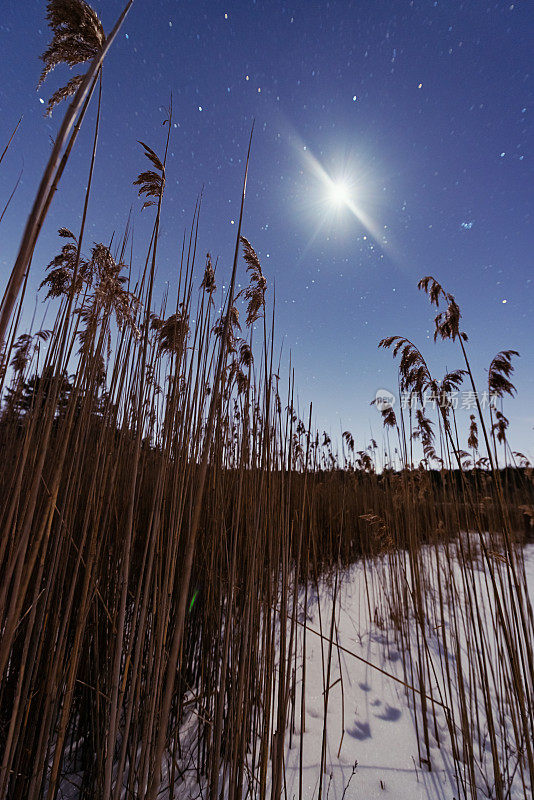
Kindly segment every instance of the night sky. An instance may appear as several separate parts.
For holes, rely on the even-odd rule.
[[[134,243],[140,267],[153,214],[142,210],[131,182],[147,165],[136,139],[163,151],[165,108],[172,90],[175,120],[171,143],[158,278],[161,293],[167,280],[172,295],[183,233],[190,224],[196,199],[204,186],[200,231],[199,281],[205,251],[219,257],[219,286],[230,276],[246,147],[253,117],[256,121],[243,231],[258,253],[269,284],[268,300],[276,284],[277,336],[286,364],[291,351],[302,413],[312,399],[317,426],[336,432],[350,428],[360,449],[372,436],[382,441],[381,417],[369,404],[378,389],[396,387],[396,366],[390,353],[376,350],[378,341],[386,335],[404,334],[421,346],[436,375],[463,365],[456,344],[432,344],[434,311],[416,285],[421,276],[432,273],[458,301],[481,389],[491,357],[505,347],[522,353],[516,364],[517,399],[505,401],[512,447],[534,456],[533,260],[534,8],[532,2],[369,0],[329,2],[137,0],[104,66],[103,113],[86,242],[107,240],[122,233],[131,205],[134,210]],[[23,123],[0,169],[0,202],[2,209],[22,169],[21,184],[0,227],[2,290],[15,255],[24,223],[65,107],[45,119],[43,101],[71,75],[59,67],[36,92],[40,58],[50,38],[43,0],[2,2],[0,88],[1,150],[22,113]],[[35,254],[30,283],[34,290],[43,277],[44,269],[61,244],[55,232],[62,225],[76,230],[81,217],[95,107],[87,118]],[[109,33],[124,0],[92,2]],[[329,196],[329,179],[346,183],[355,213],[345,205],[335,206]],[[38,302],[36,324],[40,325],[47,306]],[[26,313],[31,318],[34,307],[30,298]]]

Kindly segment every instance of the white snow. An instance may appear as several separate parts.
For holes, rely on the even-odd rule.
[[[345,791],[345,798],[412,800],[455,800],[461,796],[457,788],[449,734],[444,709],[436,707],[437,731],[440,742],[430,733],[431,769],[420,762],[413,704],[413,693],[392,678],[404,679],[402,655],[397,648],[392,623],[386,621],[380,607],[380,574],[388,573],[385,564],[375,564],[375,571],[367,566],[367,581],[376,603],[369,613],[363,564],[359,563],[347,570],[340,585],[336,617],[337,642],[345,651],[333,646],[327,716],[327,754],[322,793],[333,800],[341,800]],[[303,775],[302,796],[307,800],[318,797],[324,714],[324,677],[328,656],[329,643],[308,630],[307,634],[305,731],[303,737]],[[291,748],[286,734],[285,795],[288,799],[299,798],[299,719],[298,713]],[[324,584],[319,588],[320,604],[308,602],[308,627],[318,632],[321,618],[323,634],[329,635],[333,587]],[[482,799],[494,796],[490,771],[485,775],[483,753],[475,797]],[[534,544],[525,547],[525,567],[530,596],[534,595]],[[436,642],[428,641],[438,681],[429,691],[438,701],[437,683],[441,684],[440,663],[436,655],[440,647]],[[510,800],[524,800],[524,792],[517,781],[509,795]],[[426,558],[435,559],[436,551],[428,547]],[[374,668],[379,667],[393,677],[388,677]],[[488,752],[487,767],[491,766]]]

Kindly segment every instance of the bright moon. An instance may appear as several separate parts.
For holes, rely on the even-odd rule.
[[[346,205],[350,202],[350,194],[348,188],[346,184],[342,182],[332,182],[330,187],[330,191],[329,193],[331,202],[337,206]]]

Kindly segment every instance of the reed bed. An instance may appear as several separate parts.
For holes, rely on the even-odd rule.
[[[58,147],[47,167],[2,304],[0,532],[0,797],[27,800],[67,796],[83,798],[175,798],[193,781],[208,798],[280,797],[285,787],[284,758],[299,718],[303,735],[306,700],[306,610],[325,575],[330,576],[334,602],[322,629],[326,642],[322,776],[326,751],[330,676],[336,656],[335,613],[341,569],[359,560],[363,565],[370,617],[394,624],[420,733],[420,764],[431,770],[430,741],[436,702],[447,708],[460,797],[476,798],[482,770],[490,796],[505,800],[518,779],[527,793],[534,777],[532,616],[520,548],[532,530],[534,488],[530,465],[506,446],[506,419],[502,409],[473,415],[468,452],[460,447],[452,407],[438,403],[438,444],[424,413],[382,411],[387,431],[397,438],[398,467],[372,443],[359,450],[348,430],[336,449],[327,433],[314,430],[312,406],[299,415],[294,373],[275,362],[274,309],[258,255],[242,233],[247,177],[245,170],[234,262],[229,273],[198,251],[199,201],[183,241],[172,286],[156,304],[157,264],[173,111],[168,109],[163,143],[139,145],[140,174],[131,178],[154,225],[144,251],[131,251],[129,226],[109,243],[87,241],[86,228],[100,122],[102,61],[131,2],[107,40],[96,14],[81,0],[48,3],[53,39],[42,78],[55,64],[92,62],[88,71],[51,98],[50,109],[73,94]],[[60,228],[58,254],[44,271],[40,294],[53,300],[56,316],[46,329],[19,331],[27,277],[37,239],[90,101],[98,105],[80,228]],[[416,397],[429,389],[442,399],[466,377],[473,381],[457,304],[432,278],[425,278],[420,286],[447,309],[436,320],[437,335],[459,342],[466,367],[435,382],[419,350],[408,340],[392,337],[381,344],[402,353],[400,383]],[[502,351],[490,366],[490,388],[502,398],[511,393],[512,351]],[[247,288],[236,293],[237,271],[247,276]],[[414,442],[421,441],[425,457],[415,465]],[[478,429],[483,432],[485,455],[479,454]]]

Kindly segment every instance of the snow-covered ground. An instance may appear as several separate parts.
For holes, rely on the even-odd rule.
[[[448,581],[449,605],[444,617],[449,639],[460,643],[457,657],[450,652],[444,657],[442,641],[429,613],[425,649],[429,671],[424,688],[430,710],[427,749],[422,728],[421,699],[416,687],[416,654],[417,626],[413,619],[408,624],[412,659],[398,648],[395,628],[387,607],[389,571],[387,558],[365,564],[359,563],[340,573],[335,604],[334,647],[329,645],[335,580],[330,576],[309,592],[306,615],[303,606],[303,591],[299,597],[294,709],[287,722],[282,796],[283,800],[318,800],[321,780],[321,800],[461,800],[489,800],[496,797],[492,759],[484,713],[483,695],[470,664],[473,643],[467,641],[471,633],[464,619],[453,634],[449,621],[451,596],[461,605],[466,591],[465,575],[483,608],[480,612],[485,646],[492,659],[498,659],[491,594],[486,581],[482,559],[475,557],[463,577],[454,556],[457,544],[451,546],[452,559],[445,568],[444,548],[422,548],[425,578],[425,603],[436,599],[438,581]],[[501,703],[501,729],[497,725],[498,761],[503,767],[505,800],[527,800],[518,765],[520,746],[515,742],[506,703]],[[452,725],[458,732],[459,758],[455,764],[445,706],[458,704],[455,672],[458,667],[476,689],[467,697],[473,735],[471,744],[476,770],[470,772],[461,751],[464,745],[457,706],[452,717]],[[207,788],[187,779],[175,786],[175,797],[196,798],[208,796]],[[534,544],[524,548],[525,570],[531,603],[534,595]],[[301,735],[301,696],[303,665],[304,624],[306,633],[304,730]],[[443,666],[448,659],[452,680],[446,683]],[[493,703],[497,689],[490,684],[488,694]],[[329,688],[325,727],[325,686]],[[460,774],[464,789],[458,787],[456,775]],[[327,744],[321,770],[323,741]],[[188,736],[186,722],[183,732],[185,741]],[[225,794],[222,775],[219,789]]]
[[[368,604],[367,596],[378,598],[380,586],[368,565],[366,577],[362,564],[355,564],[343,577],[339,590],[336,618],[337,644],[332,653],[326,732],[326,766],[323,776],[322,796],[337,800],[344,798],[414,800],[453,800],[461,796],[457,789],[450,739],[444,709],[436,707],[436,728],[440,743],[439,748],[434,732],[430,732],[431,771],[425,761],[426,751],[419,752],[418,743],[422,738],[421,732],[417,735],[412,692],[393,678],[404,680],[403,658],[396,646],[393,627]],[[324,690],[329,644],[309,629],[329,635],[333,587],[324,585],[319,591],[320,603],[309,601],[308,608],[305,696],[306,700],[305,729],[302,738],[302,796],[308,800],[318,797],[324,722]],[[300,719],[298,713],[290,747],[286,736],[285,795],[289,800],[299,796]],[[525,549],[525,563],[530,596],[534,595],[534,544]],[[494,796],[491,778],[488,782],[480,769],[475,797],[486,798]],[[524,800],[524,790],[515,783],[509,799]],[[434,685],[432,695],[438,698]],[[390,674],[385,675],[375,667]],[[368,592],[365,587],[373,584]]]
[[[401,655],[393,642],[392,633],[369,621],[361,566],[352,567],[341,586],[337,619],[337,643],[346,650],[333,649],[332,654],[326,733],[326,769],[323,778],[323,796],[339,800],[346,789],[346,798],[384,798],[386,793],[397,800],[415,800],[419,798],[454,798],[454,770],[448,752],[436,749],[432,772],[421,768],[413,713],[409,706],[404,686],[370,666],[371,664],[404,681]],[[323,648],[326,672],[329,644],[308,630],[307,634],[305,731],[303,737],[303,796],[308,800],[318,795],[324,716]],[[291,748],[286,749],[286,786],[288,799],[298,795],[300,724],[298,719]],[[323,628],[328,633],[331,606],[324,591],[321,603]],[[319,613],[316,606],[307,625],[314,630],[319,630]],[[448,732],[445,719],[442,714],[439,724],[445,738]]]

